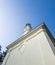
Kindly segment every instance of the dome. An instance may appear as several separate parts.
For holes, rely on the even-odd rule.
[[[32,29],[31,24],[27,23],[24,28],[24,32],[28,30],[30,31]]]

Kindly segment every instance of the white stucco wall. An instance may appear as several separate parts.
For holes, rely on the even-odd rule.
[[[38,33],[36,33],[31,36],[30,37],[26,39],[19,43],[22,43],[19,45],[18,43],[17,47],[16,47],[11,51],[8,52],[6,57],[5,58],[5,59],[2,65],[55,65],[55,56],[52,50],[50,45],[49,44],[49,43],[52,44],[52,47],[54,47],[52,43],[46,32],[43,31],[37,34]],[[40,30],[39,29],[39,31],[40,31]]]

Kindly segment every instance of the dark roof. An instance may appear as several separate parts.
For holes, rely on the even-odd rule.
[[[27,23],[26,26],[28,25],[32,26],[31,25],[30,23]]]

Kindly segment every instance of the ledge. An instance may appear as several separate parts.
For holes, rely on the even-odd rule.
[[[54,38],[47,27],[44,23],[43,23],[39,25],[29,32],[18,39],[6,47],[8,49],[14,46],[15,45],[16,45],[27,38],[34,34],[41,29],[45,30],[53,43],[53,44],[55,47]]]

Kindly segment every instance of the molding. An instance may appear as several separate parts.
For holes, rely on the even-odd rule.
[[[43,32],[43,30],[47,32],[47,33],[54,45],[55,46],[54,38],[47,27],[43,22],[42,24],[36,27],[32,30],[18,39],[14,42],[7,46],[8,51],[11,47],[13,47],[21,42],[31,36],[36,33],[40,30],[42,29]],[[39,33],[40,33],[40,32],[39,31]]]
[[[20,46],[25,42],[26,42],[31,39],[35,37],[40,33],[45,30],[42,29],[40,30],[35,34],[34,34],[30,37],[19,43],[11,48],[10,48],[8,52],[10,52],[14,49]]]

